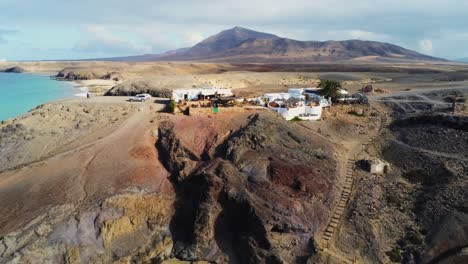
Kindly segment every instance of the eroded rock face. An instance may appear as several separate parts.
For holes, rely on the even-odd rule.
[[[87,210],[79,211],[71,205],[66,205],[52,209],[44,215],[36,219],[26,228],[18,232],[12,233],[0,238],[0,262],[23,263],[88,263],[92,262],[107,263],[114,261],[120,261],[120,263],[128,263],[132,262],[147,263],[151,261],[157,261],[168,258],[172,249],[172,241],[169,229],[169,221],[172,214],[171,200],[165,197],[154,194],[135,193],[115,196],[107,199],[99,206]]]
[[[89,71],[82,69],[64,68],[66,69],[61,70],[57,75],[58,78],[62,78],[68,80],[87,80],[98,79],[101,74],[96,72],[97,71]]]
[[[108,69],[102,68],[75,68],[71,67],[69,68],[65,68],[60,71],[55,77],[67,80],[87,80],[100,79],[117,81],[121,81],[123,78],[122,74],[116,71],[108,71]]]
[[[117,85],[105,93],[105,96],[133,96],[137,94],[145,93],[149,94],[154,97],[158,97],[169,98],[172,96],[172,89],[158,87],[158,85],[144,80],[140,80],[131,80]]]
[[[7,68],[2,71],[2,72],[9,73],[21,73],[25,72],[25,68],[24,70],[23,68],[18,66],[14,66],[14,67]]]
[[[44,212],[16,231],[7,233],[0,238],[0,262],[27,263],[207,263],[202,261],[222,263],[286,263],[305,262],[314,252],[314,235],[319,228],[325,225],[330,213],[330,205],[336,193],[337,163],[334,146],[322,140],[296,124],[290,123],[275,114],[267,112],[258,114],[241,113],[202,117],[167,116],[160,120],[157,145],[158,155],[153,156],[154,162],[163,164],[170,173],[170,177],[175,193],[129,187],[85,203],[73,200],[64,205],[44,208]],[[146,149],[130,148],[129,152],[132,156],[145,155]],[[22,132],[23,128],[14,126],[6,129]],[[103,177],[101,172],[95,177]],[[134,174],[128,177],[138,177]]]
[[[173,255],[179,259],[191,261],[202,260],[235,263],[274,263],[304,261],[314,253],[313,237],[318,228],[324,224],[329,214],[329,207],[335,192],[336,170],[336,161],[333,155],[333,147],[327,143],[321,142],[295,125],[287,122],[270,113],[264,113],[251,115],[246,124],[213,146],[211,139],[205,142],[208,146],[201,152],[194,151],[183,145],[173,130],[174,125],[169,122],[160,127],[158,147],[161,157],[168,157],[163,163],[172,174],[171,178],[177,193],[175,213],[171,221],[171,230],[174,242]]]
[[[385,176],[375,177],[364,171],[359,171],[356,186],[356,194],[351,202],[347,217],[348,221],[344,223],[341,233],[337,239],[337,244],[344,253],[360,255],[363,263],[467,263],[468,257],[463,251],[468,242],[468,213],[467,209],[468,167],[467,159],[468,139],[467,128],[464,124],[468,121],[466,117],[440,114],[414,116],[393,122],[390,130],[373,146],[383,153],[381,157],[392,164],[392,171]]]

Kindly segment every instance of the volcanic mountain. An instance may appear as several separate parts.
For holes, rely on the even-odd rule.
[[[185,48],[160,54],[149,54],[145,55],[110,59],[111,60],[134,61],[189,61],[193,60],[202,61],[250,62],[274,62],[279,63],[283,62],[292,63],[363,61],[401,62],[408,61],[443,61],[445,60],[426,55],[395,45],[381,42],[357,40],[333,41],[300,41],[281,37],[271,34],[259,32],[239,27],[234,28],[223,31],[206,39],[190,48]]]

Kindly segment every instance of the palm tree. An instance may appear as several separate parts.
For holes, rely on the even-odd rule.
[[[326,98],[332,97],[332,100],[336,100],[339,96],[340,95],[340,91],[342,88],[342,86],[340,82],[333,80],[321,80],[320,85],[319,83],[318,88],[322,88],[319,93]]]

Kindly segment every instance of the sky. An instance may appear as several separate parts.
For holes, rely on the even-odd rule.
[[[288,0],[94,0],[0,0],[0,60],[47,60],[97,58],[155,53],[194,45],[205,38],[226,29],[238,26],[299,40],[336,40],[357,39],[387,42],[399,45],[429,55],[450,59],[468,57],[468,0],[458,0],[433,1],[427,0]]]

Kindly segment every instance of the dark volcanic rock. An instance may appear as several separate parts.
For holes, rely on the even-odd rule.
[[[271,113],[262,113],[251,116],[246,124],[217,145],[213,153],[195,154],[182,144],[180,139],[175,136],[171,123],[166,123],[161,126],[157,146],[161,157],[168,157],[161,161],[172,174],[171,178],[177,193],[176,211],[171,223],[171,231],[174,241],[173,254],[179,259],[191,261],[204,260],[222,263],[292,263],[314,254],[310,242],[318,228],[324,225],[329,215],[330,204],[336,192],[336,161],[333,156],[333,147],[311,136],[299,127]],[[318,158],[318,152],[323,154]]]
[[[95,71],[83,69],[65,68],[58,73],[56,77],[61,78],[68,80],[86,80],[99,79],[101,75],[102,74]]]
[[[101,77],[101,79],[108,80],[119,81],[123,80],[123,75],[118,72],[110,72],[106,74]]]
[[[23,68],[18,66],[14,66],[14,67],[7,68],[1,72],[10,73],[21,73],[25,72],[25,68],[24,70]]]
[[[122,74],[116,71],[108,71],[103,68],[75,68],[71,67],[69,68],[65,68],[58,73],[55,77],[67,80],[88,80],[99,79],[119,81],[123,80]]]
[[[411,259],[418,263],[466,263],[468,256],[458,255],[468,244],[468,184],[468,168],[467,155],[468,141],[467,118],[463,116],[456,116],[435,114],[431,115],[414,116],[410,118],[397,121],[391,126],[396,138],[384,147],[383,156],[401,171],[401,176],[411,185],[411,193],[401,194],[397,189],[394,196],[402,196],[396,200],[410,204],[411,213],[414,217],[416,227],[423,233],[421,242],[415,242],[413,238],[402,237],[399,247],[402,251],[403,262],[407,262]]]

